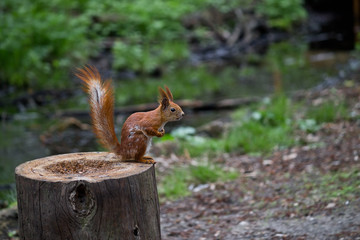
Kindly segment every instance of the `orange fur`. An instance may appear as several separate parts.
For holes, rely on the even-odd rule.
[[[123,125],[121,135],[121,140],[119,144],[114,128],[114,118],[113,114],[114,104],[114,100],[113,91],[110,80],[103,82],[98,71],[95,67],[86,67],[83,69],[78,69],[76,76],[82,80],[85,86],[84,91],[88,93],[94,132],[102,145],[110,151],[118,155],[121,160],[133,160],[146,163],[156,163],[151,157],[145,156],[150,147],[152,136],[161,137],[165,134],[164,125],[170,121],[178,121],[184,116],[184,112],[177,104],[173,102],[173,95],[166,85],[165,90],[159,88],[160,97],[159,98],[159,106],[154,110],[146,112],[138,112],[130,115]]]

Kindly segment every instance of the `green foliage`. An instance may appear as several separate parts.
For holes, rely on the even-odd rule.
[[[122,40],[116,41],[113,48],[114,60],[114,69],[121,69],[125,68],[142,73],[150,73],[156,68],[176,59],[187,57],[188,51],[183,34],[185,33],[180,20],[181,16],[196,9],[196,5],[190,2],[166,1],[160,0],[152,1],[150,5],[147,0],[128,1],[106,1],[103,9],[99,9],[95,6],[94,11],[89,10],[93,15],[106,14],[114,14],[119,20],[114,22],[112,18],[108,18],[112,24],[107,24],[110,29],[102,27],[107,22],[101,22],[99,29],[106,32],[101,34],[108,34],[112,32],[117,36],[121,37]]]
[[[8,230],[8,234],[7,234],[10,239],[14,238],[15,237],[18,235],[18,231],[16,230]]]
[[[269,21],[270,26],[277,28],[288,30],[293,26],[293,24],[297,23],[305,19],[307,15],[304,7],[303,6],[303,0],[262,0],[257,6],[257,12],[267,17]]]
[[[160,40],[164,38],[167,40],[173,40],[180,36],[182,26],[179,20],[181,16],[197,9],[202,3],[206,3],[206,1],[184,1],[180,2],[175,0],[170,0],[166,1],[162,0],[155,0],[150,3],[146,0],[126,1],[118,1],[106,0],[101,3],[97,1],[89,1],[88,14],[90,15],[99,17],[99,22],[95,25],[95,29],[99,31],[99,33],[106,36],[110,33],[118,36],[125,37],[132,41],[138,41],[144,39]]]
[[[203,184],[208,183],[215,182],[219,180],[224,181],[236,179],[238,176],[238,172],[232,171],[225,171],[220,167],[215,165],[207,164],[202,164],[204,165],[192,166],[190,167],[190,171],[192,178],[195,183]]]
[[[197,135],[194,128],[185,127],[176,129],[171,133],[172,141],[177,141],[179,146],[179,153],[188,152],[190,156],[195,157],[207,154],[215,154],[221,152],[232,152],[255,153],[265,154],[269,153],[276,147],[285,147],[293,145],[296,142],[292,136],[293,122],[293,108],[295,107],[290,105],[290,101],[284,96],[278,96],[271,100],[267,99],[253,110],[249,113],[245,109],[240,109],[233,114],[233,125],[226,134],[220,139],[216,139]]]
[[[193,157],[197,157],[206,154],[219,152],[224,151],[223,143],[221,139],[216,139],[205,137],[198,136],[194,135],[196,136],[192,136],[192,138],[185,140],[180,141],[180,151],[183,152],[187,152]]]
[[[115,57],[114,62],[114,67],[117,69],[130,69],[142,73],[150,73],[161,66],[165,66],[169,67],[171,62],[178,60],[185,59],[188,55],[188,49],[186,43],[178,42],[165,42],[161,45],[151,44],[134,44],[130,46],[121,41],[118,41],[114,44],[113,51]]]
[[[210,138],[196,135],[196,130],[191,127],[180,127],[171,132],[172,139],[177,141],[180,147],[179,149],[179,153],[187,152],[193,157],[197,157],[202,155],[205,153],[210,153],[214,152],[223,151],[223,144],[221,140],[215,139]]]
[[[279,42],[271,45],[266,55],[266,60],[269,66],[272,71],[279,71],[283,74],[286,74],[300,68],[300,69],[304,67],[307,63],[306,58],[307,44],[303,43],[296,43],[296,47],[292,44],[288,42]]]
[[[187,171],[184,169],[175,169],[171,174],[164,177],[164,179],[160,182],[158,191],[160,192],[158,193],[168,199],[175,199],[177,198],[186,196],[190,194],[187,183],[189,177]]]
[[[212,156],[224,152],[237,152],[251,154],[268,154],[276,148],[282,148],[291,146],[299,143],[293,135],[296,130],[313,133],[319,130],[322,123],[335,121],[339,119],[345,119],[349,117],[349,111],[344,101],[339,101],[329,100],[319,105],[308,108],[301,104],[292,103],[288,98],[282,95],[278,95],[270,99],[266,97],[262,103],[237,110],[232,114],[233,122],[230,127],[221,138],[213,138],[197,135],[196,129],[188,127],[182,127],[175,130],[171,133],[170,141],[176,141],[179,148],[177,154],[181,154],[185,152],[192,157],[196,157],[204,155]],[[322,143],[317,143],[318,146]]]
[[[126,1],[117,1],[105,0],[101,5],[96,1],[90,1],[88,14],[96,17],[100,20],[93,25],[94,31],[103,36],[113,35],[119,37],[119,40],[115,42],[113,50],[114,58],[114,67],[116,70],[126,68],[140,73],[147,74],[160,67],[173,67],[174,62],[179,62],[184,58],[188,57],[189,51],[186,42],[186,30],[183,26],[181,21],[184,16],[193,12],[202,10],[209,6],[223,6],[224,4],[220,2],[211,0],[180,1],[174,0],[155,0],[150,3],[146,0]],[[234,6],[239,3],[232,0],[226,6]],[[226,11],[231,9],[222,7],[221,10]]]
[[[314,119],[300,119],[297,121],[299,129],[306,132],[313,133],[320,129],[320,127]]]
[[[291,127],[285,125],[281,126],[273,127],[264,125],[258,122],[250,121],[243,124],[239,127],[233,129],[230,133],[228,137],[225,141],[225,151],[235,151],[240,150],[246,153],[270,153],[274,147],[278,147],[283,146],[283,147],[292,145],[294,142],[290,134]]]
[[[295,142],[291,136],[292,125],[291,124],[292,110],[288,99],[283,96],[279,96],[270,101],[266,101],[263,106],[260,106],[257,110],[252,112],[248,118],[234,118],[234,121],[239,123],[237,125],[233,126],[225,140],[224,146],[226,151],[236,151],[240,150],[247,153],[269,153],[274,147],[287,146],[291,145]],[[233,115],[238,116],[244,115],[242,114]]]
[[[204,68],[200,67],[199,68],[191,67],[188,68],[182,68],[175,71],[171,74],[167,74],[163,76],[161,83],[159,83],[159,79],[148,77],[137,78],[130,81],[125,81],[121,82],[121,86],[117,88],[115,95],[117,104],[123,105],[128,104],[135,104],[147,102],[152,102],[156,101],[156,97],[158,94],[158,86],[163,84],[169,86],[173,94],[175,99],[186,98],[193,98],[202,97],[203,100],[211,99],[211,93],[221,89],[222,84],[232,80],[226,79],[221,83],[218,78]]]
[[[0,191],[0,202],[7,207],[11,207],[17,204],[17,196],[15,188],[14,190],[12,190]]]
[[[233,125],[226,134],[221,139],[217,139],[196,135],[195,129],[187,127],[177,129],[171,133],[172,141],[177,141],[180,147],[179,152],[188,152],[190,156],[195,157],[207,154],[215,154],[221,152],[232,152],[255,153],[265,154],[269,153],[276,147],[285,147],[293,145],[295,141],[292,135],[294,126],[293,121],[293,108],[295,107],[290,105],[290,101],[284,96],[279,96],[272,99],[267,99],[253,110],[249,114],[245,109],[240,109],[233,114]]]
[[[333,122],[339,119],[345,119],[349,116],[347,107],[344,101],[327,101],[317,106],[313,106],[308,109],[306,114],[308,119],[313,119],[319,124],[327,122]]]
[[[88,57],[91,49],[86,35],[86,31],[89,24],[89,19],[69,13],[69,11],[81,8],[81,1],[77,3],[70,1],[59,1],[5,0],[0,2],[0,37],[2,40],[0,44],[0,79],[5,82],[19,86],[37,87],[38,86],[64,86],[68,77],[70,67],[83,61]]]
[[[237,178],[239,174],[235,171],[226,171],[222,168],[218,166],[208,163],[204,163],[206,164],[202,164],[185,168],[178,168],[174,169],[172,173],[164,177],[164,179],[160,182],[159,187],[159,194],[167,199],[174,199],[186,196],[190,194],[189,187],[192,184],[203,184],[215,182],[220,181],[224,181],[233,180]]]
[[[168,68],[173,68],[172,62],[179,61],[188,56],[188,48],[185,41],[185,30],[182,25],[181,18],[186,14],[203,9],[210,5],[221,4],[208,0],[186,1],[181,2],[174,0],[169,1],[159,0],[149,2],[144,0],[128,1],[116,1],[106,0],[101,2],[93,0],[69,1],[20,0],[5,0],[0,2],[0,36],[3,40],[0,44],[0,63],[2,67],[0,74],[0,79],[4,82],[19,86],[32,87],[51,87],[64,86],[72,67],[78,66],[85,62],[90,55],[97,52],[98,46],[97,40],[110,36],[114,36],[121,40],[114,42],[114,69],[129,69],[142,73],[150,73],[155,69],[164,65]]]
[[[189,55],[189,49],[186,42],[187,31],[183,25],[182,19],[187,15],[197,12],[205,11],[211,6],[221,12],[227,12],[238,6],[246,7],[252,5],[250,0],[197,0],[193,1],[157,0],[150,3],[146,0],[126,1],[118,1],[106,0],[102,1],[88,0],[73,1],[67,0],[62,1],[58,0],[51,1],[39,0],[5,0],[0,2],[0,36],[3,40],[0,44],[0,80],[5,83],[28,88],[39,88],[65,86],[68,82],[69,74],[74,67],[84,64],[91,54],[96,54],[99,48],[99,42],[106,37],[112,37],[116,40],[113,46],[114,62],[113,66],[115,70],[123,69],[132,70],[142,76],[147,76],[155,71],[161,72],[166,81],[175,82],[179,85],[184,79],[193,86],[199,81],[210,82],[209,90],[215,92],[219,86],[213,87],[215,81],[207,76],[199,78],[197,73],[189,77],[190,70],[178,70]],[[191,92],[189,97],[196,96],[200,92],[192,87]],[[146,83],[149,79],[153,85],[156,80],[147,78],[138,80]],[[200,34],[205,32],[201,28],[192,30]]]
[[[261,105],[258,111],[254,111],[251,115],[251,119],[259,122],[265,126],[282,126],[285,124],[287,124],[292,114],[292,112],[290,104],[290,100],[286,97],[281,95],[282,96],[276,96],[272,99],[265,99],[265,100],[262,107]]]
[[[126,1],[119,1],[105,0],[101,2],[88,0],[87,10],[87,14],[98,18],[98,22],[94,26],[94,30],[104,36],[113,35],[119,36],[126,39],[128,44],[141,43],[147,44],[151,42],[155,43],[160,42],[177,40],[180,37],[184,37],[185,30],[181,21],[184,16],[193,12],[202,10],[210,6],[216,7],[223,12],[229,11],[232,8],[241,4],[241,2],[234,0],[223,0],[219,1],[211,0],[187,0],[183,1],[173,0],[155,0],[150,3],[146,0]]]

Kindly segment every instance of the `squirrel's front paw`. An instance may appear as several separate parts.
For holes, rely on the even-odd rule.
[[[159,130],[161,131],[157,131],[161,134],[158,134],[158,137],[160,137],[164,136],[165,132],[164,128],[163,128],[161,129]]]

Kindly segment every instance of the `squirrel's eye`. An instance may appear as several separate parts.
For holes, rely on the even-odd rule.
[[[171,108],[171,110],[170,108],[171,112],[175,112],[175,108]]]

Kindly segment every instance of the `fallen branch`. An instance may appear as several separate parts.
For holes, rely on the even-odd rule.
[[[248,98],[224,99],[225,100],[206,102],[198,100],[182,100],[176,101],[182,108],[188,112],[190,111],[194,112],[205,111],[209,111],[222,110],[233,109],[259,101],[261,99],[258,97],[252,97]],[[117,108],[115,110],[115,115],[120,115],[131,114],[135,112],[139,112],[148,111],[153,109],[157,107],[157,103],[152,103],[148,104],[144,104],[134,105]],[[86,110],[66,110],[64,111],[58,111],[56,114],[57,117],[73,117],[78,118],[87,117],[90,111]]]

